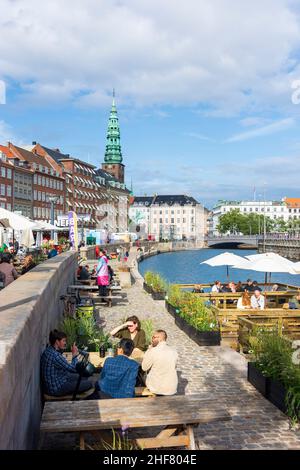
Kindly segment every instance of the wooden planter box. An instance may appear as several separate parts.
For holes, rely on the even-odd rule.
[[[288,412],[287,411],[287,408],[285,403],[286,391],[285,387],[279,382],[272,379],[269,379],[268,393],[267,397],[270,402],[272,403],[284,413]]]
[[[260,370],[255,367],[254,363],[249,362],[248,365],[248,371],[247,376],[248,380],[263,396],[267,398],[269,387],[269,381],[270,379],[264,376]]]
[[[177,314],[175,316],[175,324],[191,338],[195,342],[200,346],[216,346],[220,345],[221,338],[220,331],[200,331],[195,328],[187,322]]]
[[[148,293],[151,294],[152,294],[152,288],[144,282],[143,285],[144,290]]]
[[[166,292],[154,292],[152,289],[152,296],[153,300],[164,300],[166,295]]]

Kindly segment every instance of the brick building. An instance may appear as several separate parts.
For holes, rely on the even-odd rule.
[[[8,147],[13,156],[10,160],[14,162],[16,168],[16,161],[25,163],[28,168],[32,170],[33,174],[32,189],[32,217],[36,220],[45,220],[49,221],[51,217],[51,204],[49,200],[49,196],[55,196],[57,200],[54,207],[54,215],[55,219],[65,211],[65,181],[58,170],[48,160],[41,156],[24,148],[19,147],[9,142]],[[16,210],[16,202],[14,205],[14,210]]]
[[[8,210],[12,210],[13,204],[13,191],[14,171],[14,167],[7,156],[5,149],[0,145],[0,207]]]

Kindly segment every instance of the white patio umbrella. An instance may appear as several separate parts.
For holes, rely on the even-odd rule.
[[[266,279],[267,273],[277,273],[275,272],[281,273],[283,272],[291,274],[298,274],[296,270],[295,270],[293,266],[285,261],[289,261],[285,259],[284,260],[276,259],[276,257],[265,257],[259,259],[253,260],[249,260],[245,259],[238,263],[233,266],[234,268],[239,269],[251,270],[261,272],[265,272],[265,283]]]
[[[4,219],[5,221],[4,223],[9,224],[5,226],[8,228],[11,228],[15,230],[23,230],[32,228],[35,224],[32,222],[27,218],[21,215],[16,214],[3,208],[0,208],[0,221]]]
[[[229,266],[232,266],[236,264],[245,260],[245,258],[239,256],[229,252],[225,252],[218,255],[202,262],[199,264],[207,264],[213,267],[226,265],[227,271],[227,278],[229,278]]]
[[[245,257],[251,261],[265,260],[272,259],[283,263],[290,267],[294,268],[295,270],[295,263],[288,259],[282,256],[277,253],[271,252],[265,252],[267,253],[262,253],[253,255],[249,255]]]

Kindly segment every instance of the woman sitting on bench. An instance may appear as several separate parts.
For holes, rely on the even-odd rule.
[[[123,338],[132,340],[134,344],[134,349],[137,349],[141,351],[146,351],[146,340],[145,331],[141,329],[141,325],[140,321],[137,316],[131,316],[127,318],[125,323],[113,329],[110,333],[110,335],[121,339]]]
[[[72,364],[68,363],[67,359],[62,354],[66,346],[66,334],[57,330],[50,331],[49,340],[50,345],[46,348],[41,357],[41,375],[44,394],[45,393],[52,396],[63,396],[73,393],[76,387],[79,375],[76,370],[77,357],[79,354],[77,346],[74,343],[72,347]],[[82,378],[78,391],[79,394],[92,388],[92,384],[86,378]]]

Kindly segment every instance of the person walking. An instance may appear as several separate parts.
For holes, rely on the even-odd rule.
[[[107,295],[107,287],[109,284],[109,275],[107,263],[107,258],[104,252],[101,248],[99,251],[99,261],[96,270],[97,279],[97,283],[99,290],[99,296],[102,297],[106,297]],[[105,302],[104,298],[102,301]]]

